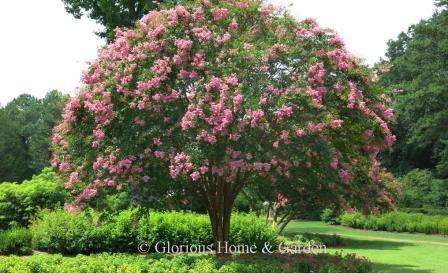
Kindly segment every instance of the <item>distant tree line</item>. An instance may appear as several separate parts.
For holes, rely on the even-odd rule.
[[[391,90],[393,95],[396,120],[393,130],[397,137],[393,153],[383,155],[383,161],[396,176],[401,177],[402,195],[398,203],[400,207],[415,208],[428,208],[447,209],[448,205],[448,20],[448,0],[435,1],[438,8],[431,18],[411,26],[406,33],[401,33],[396,40],[389,41],[386,55],[387,59],[378,64],[381,72],[380,81]]]
[[[43,99],[39,99],[27,94],[23,94],[16,98],[5,106],[0,108],[0,182],[7,181],[21,181],[31,178],[33,174],[40,172],[44,167],[48,166],[51,153],[49,149],[51,130],[61,118],[62,109],[67,101],[69,95],[64,95],[60,92],[55,90],[48,93]]]

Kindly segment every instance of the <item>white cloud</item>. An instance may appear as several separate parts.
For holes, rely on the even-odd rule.
[[[53,89],[58,89],[66,93],[73,93],[76,88],[80,86],[79,80],[82,70],[86,68],[85,62],[94,59],[97,54],[97,48],[105,43],[92,32],[100,28],[92,21],[87,19],[77,20],[65,12],[61,0],[47,0],[43,1],[29,0],[20,1],[0,1],[0,24],[2,28],[0,44],[0,104],[5,104],[22,93],[28,93],[38,97],[43,97],[45,93]],[[402,31],[406,30],[410,24],[417,23],[420,19],[430,17],[434,8],[431,0],[336,0],[270,0],[274,3],[286,6],[293,2],[292,13],[300,18],[312,17],[317,19],[322,26],[332,28],[339,32],[346,42],[349,49],[358,56],[366,58],[367,62],[371,64],[378,60],[385,52],[387,40],[394,38]]]

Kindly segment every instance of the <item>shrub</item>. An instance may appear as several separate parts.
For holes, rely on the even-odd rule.
[[[357,212],[355,213],[345,213],[340,217],[342,225],[357,228],[376,230],[403,232],[416,232],[430,234],[441,234],[445,235],[448,234],[448,216],[436,215],[432,216],[419,213],[390,212],[379,215],[371,215],[365,216]]]
[[[287,240],[284,245],[301,246],[306,246],[310,244],[313,245],[324,245],[327,247],[339,246],[343,245],[343,241],[341,237],[337,235],[320,234],[314,233],[305,233],[301,234],[298,234],[293,237],[292,240]]]
[[[140,217],[137,209],[128,209],[117,214],[109,215],[97,213],[92,210],[87,210],[78,214],[70,213],[60,210],[42,212],[31,228],[33,236],[33,246],[37,249],[54,253],[72,254],[79,253],[90,253],[107,251],[116,252],[136,252],[141,241],[153,246],[158,242],[169,242],[176,245],[209,245],[213,243],[210,221],[207,215],[185,212],[150,212]],[[273,246],[277,246],[277,237],[274,229],[264,223],[264,221],[253,214],[246,214],[234,213],[231,228],[230,244],[254,244],[261,250],[266,241]]]
[[[34,176],[30,181],[25,181],[21,184],[6,182],[0,183],[0,229],[7,229],[16,226],[27,226],[39,209],[48,208],[52,209],[63,204],[65,199],[67,196],[67,191],[63,188],[63,184],[49,168],[45,168],[40,175]]]
[[[340,223],[339,216],[340,215],[339,211],[336,210],[331,208],[327,208],[323,210],[320,216],[321,221],[325,222],[323,223],[332,224],[330,225],[338,224]]]
[[[23,228],[12,228],[14,229],[4,231],[0,231],[0,255],[7,255],[12,254],[21,255],[32,254],[31,241],[31,233],[27,229]]]
[[[33,223],[31,230],[33,237],[33,247],[40,250],[47,251],[51,253],[60,253],[65,254],[94,252],[100,249],[104,249],[104,243],[107,238],[107,235],[101,237],[103,229],[100,227],[98,216],[91,211],[84,211],[79,214],[69,213],[59,209],[55,211],[45,211],[40,214],[38,220]]]
[[[405,208],[410,208],[411,212],[420,212],[424,213],[427,211],[438,214],[441,213],[447,213],[446,205],[448,201],[448,179],[439,179],[433,176],[432,171],[426,170],[415,169],[402,176],[399,180],[401,187],[401,193],[397,201],[397,204],[400,209]]]
[[[258,249],[262,249],[266,241],[272,246],[277,246],[277,235],[275,229],[271,228],[271,226],[267,226],[264,219],[258,217],[253,213],[245,214],[233,213],[232,216],[230,239],[231,243],[236,245],[241,244],[256,245]]]
[[[218,260],[214,256],[202,255],[186,256],[188,255],[167,256],[157,255],[139,256],[119,254],[103,254],[87,256],[79,255],[75,257],[64,257],[60,255],[38,255],[29,257],[25,259],[13,256],[9,257],[0,257],[0,272],[41,273],[83,273],[87,272],[112,273],[158,273],[171,272],[238,273],[270,273],[274,272],[285,273],[303,273],[307,272],[324,273],[368,273],[372,272],[371,264],[365,260],[350,256],[343,257],[338,255],[334,256],[323,254],[308,256],[310,255],[246,255],[234,256],[230,258]]]
[[[185,212],[150,212],[149,215],[141,219],[138,238],[139,241],[143,241],[153,246],[158,242],[170,242],[171,244],[182,245],[208,245],[214,242],[213,240],[210,221],[207,215],[203,215]]]

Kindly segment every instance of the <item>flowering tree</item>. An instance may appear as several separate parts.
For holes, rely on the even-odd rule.
[[[354,192],[372,193],[379,201],[392,202],[381,186],[380,165],[376,159],[378,152],[391,146],[395,140],[386,123],[393,118],[392,110],[385,105],[387,101],[370,70],[359,65],[356,59],[344,48],[342,40],[333,31],[321,29],[313,20],[297,21],[283,11],[257,0],[235,1],[188,1],[171,9],[150,12],[144,21],[138,21],[135,29],[116,29],[116,41],[101,49],[98,58],[83,76],[84,86],[77,97],[67,104],[63,123],[55,128],[53,140],[55,153],[52,165],[67,177],[66,186],[78,197],[66,208],[71,211],[106,189],[122,190],[128,185],[142,184],[154,187],[169,180],[193,185],[197,196],[208,210],[216,244],[228,241],[231,212],[234,200],[243,187],[261,180],[277,185],[280,179],[306,193],[308,185],[326,190],[341,202]]]

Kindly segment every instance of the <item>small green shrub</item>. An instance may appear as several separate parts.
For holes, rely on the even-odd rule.
[[[439,234],[448,235],[448,216],[436,215],[426,215],[419,213],[390,212],[379,215],[370,215],[366,216],[356,212],[354,213],[345,213],[340,217],[342,225],[352,227],[373,230],[377,230],[401,232],[409,232],[414,233],[414,232],[430,234]]]
[[[219,273],[306,273],[312,272],[319,273],[373,273],[370,262],[351,256],[330,255],[324,254],[310,255],[236,255],[230,258],[218,260],[215,256],[207,255],[178,255],[174,256],[154,255],[143,256],[139,255],[109,254],[92,255],[88,256],[79,255],[74,257],[65,257],[59,255],[36,255],[24,259],[15,256],[5,257],[0,257],[0,272],[23,273],[85,273],[89,272],[108,273],[163,273],[167,272],[186,273],[192,272]]]
[[[290,239],[282,236],[277,239],[285,246],[298,246],[305,247],[310,245],[330,247],[343,245],[343,241],[341,237],[335,234],[331,235],[326,234],[308,233],[304,233],[302,234],[298,234],[294,236],[294,237]]]
[[[230,243],[237,245],[241,244],[252,245],[256,245],[258,249],[262,249],[266,242],[275,247],[278,245],[277,238],[277,234],[275,230],[270,225],[266,225],[265,220],[257,216],[253,213],[246,214],[232,213],[231,227],[230,238]]]
[[[336,210],[331,208],[327,208],[323,210],[320,217],[323,222],[331,225],[338,224],[340,223],[339,216],[339,212]]]
[[[40,175],[33,176],[33,178],[20,184],[7,182],[0,183],[0,229],[8,229],[17,226],[27,226],[39,209],[49,208],[50,209],[63,205],[68,193],[63,187],[63,183],[57,178],[55,173],[48,168],[45,168]]]
[[[23,255],[32,254],[31,241],[32,240],[31,233],[27,229],[23,228],[12,228],[14,229],[4,231],[0,231],[0,255],[11,255],[9,254]]]
[[[92,210],[87,210],[80,213],[68,213],[60,209],[55,211],[43,211],[30,228],[33,235],[33,246],[37,249],[53,253],[74,254],[78,253],[113,252],[138,252],[138,244],[144,242],[152,246],[159,242],[169,242],[173,245],[209,245],[213,243],[213,239],[209,217],[205,215],[186,212],[149,212],[140,217],[137,209],[129,209],[113,215],[108,215],[97,213]],[[246,214],[234,213],[232,217],[230,243],[237,245],[242,244],[251,245],[255,244],[260,250],[266,242],[273,246],[277,246],[277,237],[275,231],[272,227],[265,224],[263,219],[259,218],[254,214]]]
[[[35,221],[31,227],[33,248],[53,253],[60,253],[65,254],[94,252],[105,248],[105,241],[108,235],[104,234],[104,230],[101,226],[99,220],[98,215],[91,211],[84,211],[79,214],[73,213],[68,213],[60,209],[53,211],[43,211],[39,216],[38,220]]]
[[[139,241],[148,243],[153,246],[158,242],[170,242],[171,244],[182,245],[208,245],[214,242],[213,240],[210,221],[207,215],[203,215],[185,212],[150,212],[148,216],[141,218],[138,239]]]

